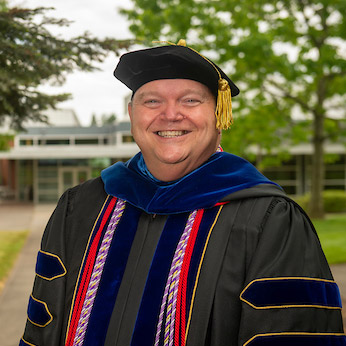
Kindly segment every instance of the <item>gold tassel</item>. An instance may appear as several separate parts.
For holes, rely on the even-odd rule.
[[[186,47],[187,46],[186,41],[185,39],[180,39],[177,44],[177,45],[181,46],[185,46]]]
[[[232,125],[233,121],[232,112],[231,91],[230,87],[228,83],[225,79],[220,78],[218,82],[218,92],[216,108],[215,114],[217,122],[216,123],[216,129],[222,129],[226,130]]]

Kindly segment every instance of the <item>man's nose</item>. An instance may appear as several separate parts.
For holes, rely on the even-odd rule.
[[[181,112],[181,107],[175,102],[167,102],[162,110],[161,117],[169,121],[179,121],[183,119],[184,117],[182,113]]]

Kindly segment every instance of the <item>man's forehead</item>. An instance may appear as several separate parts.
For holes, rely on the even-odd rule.
[[[134,95],[137,98],[141,98],[145,97],[149,95],[178,95],[197,94],[206,97],[208,96],[213,97],[213,95],[209,88],[202,84],[196,81],[181,79],[161,79],[163,80],[152,81],[143,85],[143,86],[138,89]]]

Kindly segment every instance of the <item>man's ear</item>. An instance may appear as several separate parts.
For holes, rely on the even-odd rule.
[[[129,102],[128,105],[128,113],[131,121],[132,119],[132,102]]]

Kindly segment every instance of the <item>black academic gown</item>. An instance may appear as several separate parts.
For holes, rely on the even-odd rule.
[[[346,339],[343,330],[340,305],[337,289],[314,228],[305,213],[276,186],[271,184],[261,184],[226,195],[220,202],[225,202],[213,228],[204,256],[195,293],[186,345],[190,346],[285,345],[346,345]],[[63,265],[52,280],[36,275],[32,296],[35,300],[45,304],[50,312],[46,317],[36,313],[42,321],[32,321],[29,316],[21,345],[59,346],[64,345],[76,283],[86,247],[96,219],[107,197],[102,180],[97,178],[67,191],[61,198],[47,226],[42,241],[41,252],[58,256]],[[154,254],[168,216],[151,214],[139,209],[138,223],[121,283],[108,323],[99,327],[105,329],[104,346],[129,346],[135,335],[134,331]],[[140,345],[148,345],[144,339]],[[318,293],[310,295],[309,290]]]

